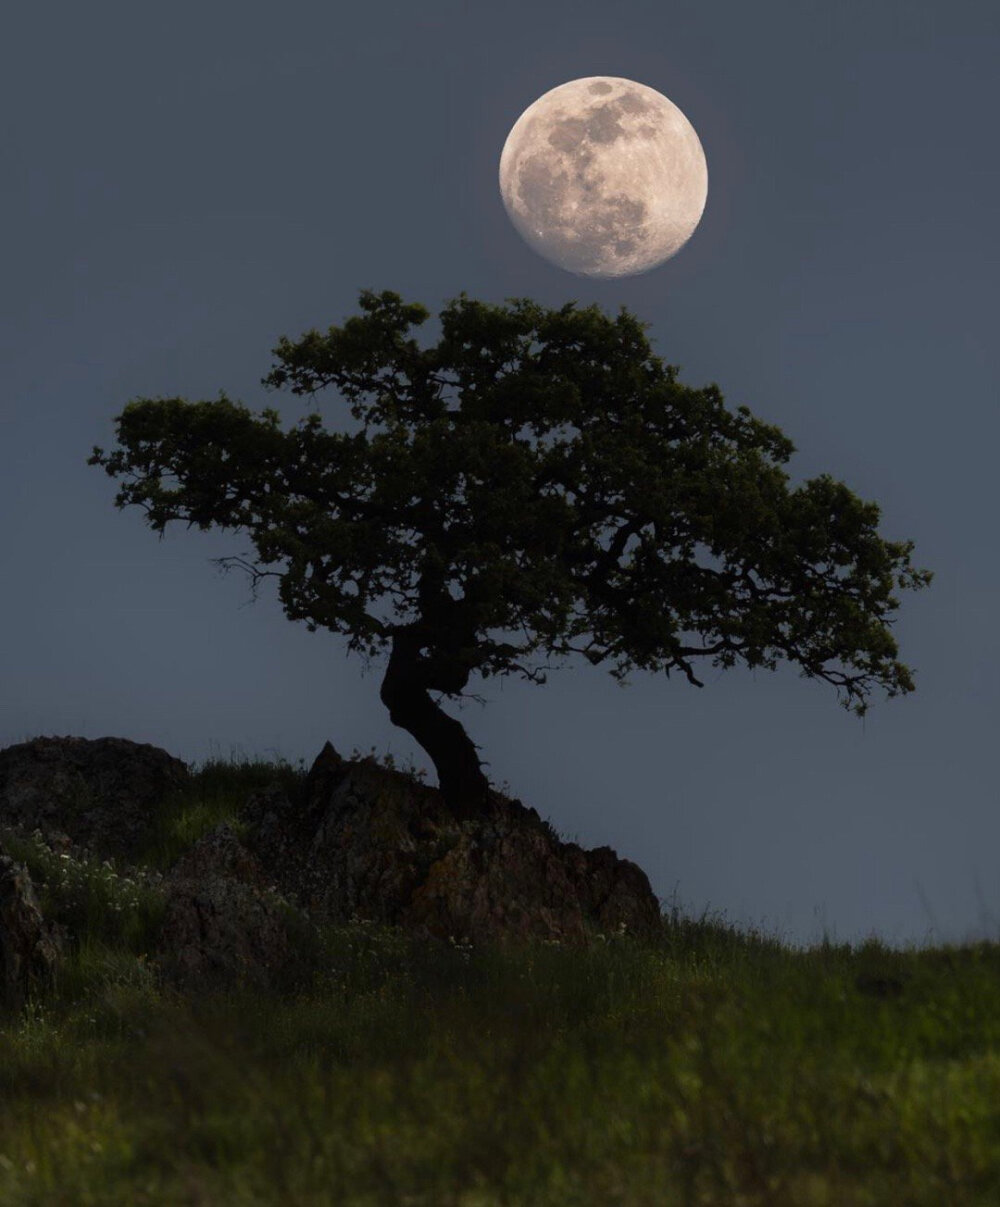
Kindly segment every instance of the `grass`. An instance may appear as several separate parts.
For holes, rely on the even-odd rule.
[[[18,852],[43,879],[46,908],[75,933],[70,965],[53,991],[0,1024],[0,1204],[243,1204],[599,1207],[742,1207],[982,1204],[1000,1203],[1000,946],[989,944],[906,950],[824,943],[804,951],[715,919],[665,914],[662,939],[645,945],[612,934],[585,951],[538,943],[515,951],[422,943],[393,930],[366,925],[326,927],[307,981],[281,994],[222,993],[185,1000],[159,987],[146,953],[156,926],[157,867],[217,820],[236,817],[248,784],[302,772],[259,764],[205,765],[186,797],[167,808],[144,877],[92,862],[63,876],[34,840]]]

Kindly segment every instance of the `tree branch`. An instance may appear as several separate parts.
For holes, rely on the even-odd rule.
[[[253,600],[257,600],[257,588],[259,580],[266,577],[283,578],[283,572],[277,571],[265,571],[237,556],[227,556],[218,558],[208,559],[212,562],[218,564],[223,572],[227,573],[234,565],[248,573],[251,577],[251,591]]]

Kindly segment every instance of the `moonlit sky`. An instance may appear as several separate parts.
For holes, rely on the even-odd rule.
[[[160,542],[138,508],[114,509],[115,482],[85,462],[94,444],[114,448],[113,418],[133,396],[231,397],[280,410],[288,427],[315,408],[339,431],[356,425],[334,394],[305,400],[261,388],[276,341],[354,314],[360,289],[393,289],[437,312],[452,297],[626,306],[649,323],[654,347],[692,386],[711,382],[794,440],[793,483],[827,470],[883,509],[882,535],[916,541],[915,564],[937,573],[928,591],[904,592],[896,632],[918,692],[889,702],[878,691],[864,725],[837,705],[834,690],[795,671],[706,671],[706,688],[637,672],[627,688],[578,659],[537,687],[514,677],[470,684],[490,701],[457,711],[489,763],[488,774],[585,846],[610,845],[645,868],[659,897],[804,942],[878,935],[893,944],[1000,936],[1000,769],[998,765],[997,310],[1000,9],[990,0],[593,2],[589,0],[335,4],[314,2],[146,5],[96,2],[12,7],[0,46],[3,128],[0,491],[4,524],[0,746],[43,735],[116,736],[155,744],[192,763],[218,755],[312,760],[328,738],[343,754],[371,749],[434,770],[409,735],[393,726],[377,696],[382,667],[345,656],[345,639],[286,620],[269,579],[255,605],[239,570],[223,576],[210,558],[253,551],[246,535],[170,526]],[[707,153],[710,193],[701,226],[676,259],[646,275],[605,281],[572,277],[530,251],[507,219],[496,182],[500,150],[514,120],[545,90],[596,73],[623,76],[659,89],[688,115]]]

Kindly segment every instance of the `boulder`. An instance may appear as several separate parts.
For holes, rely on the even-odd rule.
[[[41,913],[30,875],[25,867],[0,850],[0,1008],[18,1009],[33,990],[48,987],[57,972],[63,952],[63,940],[59,929],[44,919]]]
[[[425,934],[463,936],[474,942],[497,937],[554,939],[568,943],[586,943],[589,930],[607,935],[621,931],[651,938],[660,928],[660,908],[643,871],[607,847],[587,851],[575,844],[554,840],[528,825],[513,811],[498,823],[461,837],[444,856],[432,864],[401,918],[403,924]]]
[[[186,852],[164,880],[166,912],[156,955],[165,977],[181,986],[240,982],[263,985],[286,982],[317,935],[311,921],[369,920],[400,927],[419,937],[479,943],[539,940],[586,944],[596,933],[656,937],[662,928],[659,904],[642,870],[607,847],[590,850],[562,841],[535,810],[492,790],[480,816],[457,816],[438,790],[370,759],[346,761],[327,742],[298,789],[288,791],[276,783],[250,796],[241,813],[241,832],[220,825]],[[51,844],[77,845],[130,864],[148,838],[156,804],[191,784],[187,766],[158,748],[121,739],[40,738],[0,751],[0,823],[41,830]],[[22,887],[7,890],[22,933],[37,933],[37,940],[6,940],[4,981],[24,985],[55,959],[23,871],[4,873]]]
[[[653,937],[661,931],[660,905],[641,869],[606,847],[590,851],[562,841],[536,811],[493,791],[481,818],[459,818],[450,811],[438,789],[418,783],[404,773],[380,767],[371,759],[347,762],[327,742],[294,799],[276,786],[252,795],[244,811],[248,842],[283,892],[314,916],[344,921],[356,918],[396,925],[419,936],[481,943],[541,939],[572,943],[586,943],[594,933],[624,930],[638,937]]]
[[[165,879],[166,910],[155,956],[166,980],[183,989],[248,984],[263,987],[279,982],[291,959],[288,928],[277,899],[269,893],[263,868],[254,855],[245,848],[229,825],[223,824],[203,837],[180,859]]]
[[[244,845],[231,825],[222,823],[204,835],[179,858],[168,873],[168,883],[193,880],[197,881],[222,877],[235,880],[258,891],[264,891],[268,886],[267,876],[258,858]]]
[[[118,738],[41,737],[0,750],[0,823],[50,833],[57,830],[101,857],[114,857],[127,860],[135,856],[150,832],[154,806],[190,782],[188,766],[158,747]]]

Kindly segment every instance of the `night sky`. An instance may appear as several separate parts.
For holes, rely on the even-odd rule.
[[[997,239],[1000,10],[992,0],[647,2],[367,3],[18,5],[6,14],[0,52],[3,188],[0,457],[3,528],[0,746],[43,735],[116,736],[157,745],[193,764],[211,757],[313,759],[328,738],[342,754],[374,749],[435,772],[419,747],[391,722],[377,695],[383,666],[346,656],[346,639],[285,619],[271,579],[253,604],[245,574],[222,574],[210,558],[253,552],[248,535],[171,526],[159,541],[137,508],[114,509],[115,482],[86,461],[93,445],[114,448],[113,419],[134,396],[229,397],[279,410],[287,427],[316,409],[332,431],[357,427],[334,393],[303,399],[261,388],[277,338],[344,321],[364,288],[393,290],[436,311],[461,292],[492,303],[513,297],[627,308],[648,323],[655,350],[694,387],[717,381],[731,407],[743,404],[793,439],[792,484],[827,471],[882,507],[884,537],[915,540],[914,564],[936,572],[929,590],[903,593],[895,633],[918,690],[889,702],[878,689],[864,723],[839,707],[834,690],[786,665],[776,672],[702,668],[706,687],[637,671],[626,688],[578,658],[537,687],[516,677],[469,684],[489,702],[448,706],[481,746],[490,776],[585,846],[610,845],[645,868],[659,897],[699,916],[705,909],[797,942],[877,936],[893,943],[995,938],[1000,930],[996,461],[998,440]],[[513,121],[545,90],[586,75],[620,75],[656,88],[684,110],[707,154],[710,193],[701,226],[676,258],[645,275],[608,281],[573,277],[531,252],[507,219],[496,182],[500,152]]]

